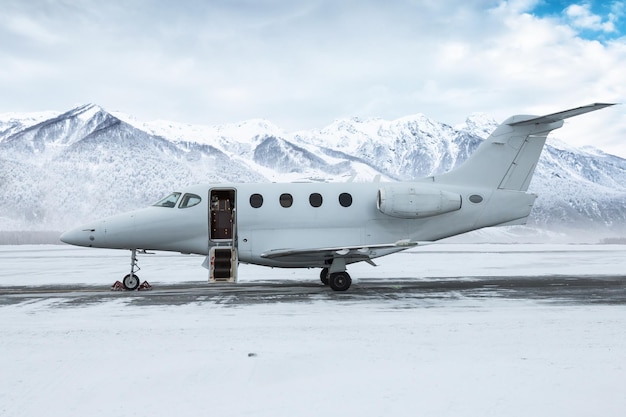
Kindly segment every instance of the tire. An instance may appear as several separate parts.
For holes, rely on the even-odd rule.
[[[133,274],[128,274],[123,278],[122,283],[125,289],[130,290],[135,290],[139,287],[140,283],[139,277],[137,275]]]
[[[328,268],[323,268],[320,273],[320,279],[323,284],[327,286],[329,285],[329,273]]]
[[[352,281],[350,275],[346,272],[340,272],[338,273],[334,273],[329,275],[329,286],[335,291],[345,291],[349,289],[351,285]]]

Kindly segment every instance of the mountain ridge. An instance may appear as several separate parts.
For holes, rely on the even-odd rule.
[[[205,126],[163,121],[143,122],[118,112],[109,112],[96,104],[85,104],[66,111],[0,115],[0,230],[61,230],[81,222],[150,204],[174,189],[195,183],[221,182],[316,181],[370,181],[377,176],[394,181],[404,181],[442,173],[454,168],[467,159],[498,123],[484,114],[470,115],[464,124],[454,127],[437,122],[422,114],[410,115],[394,120],[349,118],[337,120],[324,128],[290,133],[264,119],[256,119],[219,126]],[[549,229],[593,229],[608,234],[626,229],[626,160],[594,148],[577,148],[553,138],[554,132],[549,139],[530,187],[539,197],[530,219],[531,226]]]

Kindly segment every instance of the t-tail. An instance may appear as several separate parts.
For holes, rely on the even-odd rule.
[[[548,134],[553,130],[562,127],[564,119],[572,117],[614,105],[607,103],[596,103],[543,116],[518,115],[510,117],[506,120],[482,143],[471,157],[456,169],[436,177],[437,183],[478,186],[495,189],[518,191],[527,191]]]

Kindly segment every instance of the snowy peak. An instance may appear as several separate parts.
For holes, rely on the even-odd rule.
[[[290,133],[262,118],[216,126],[193,125],[164,121],[143,122],[119,112],[110,113],[96,104],[85,104],[63,113],[4,114],[0,116],[0,230],[63,229],[84,221],[147,205],[173,190],[190,184],[212,182],[315,181],[344,181],[348,178],[370,182],[376,175],[388,180],[411,180],[449,171],[465,161],[498,124],[493,119],[479,113],[471,115],[463,125],[454,128],[431,119],[421,113],[393,120],[352,118],[337,120],[323,129]],[[611,230],[626,226],[626,160],[591,149],[582,150],[558,141],[551,136],[537,168],[530,190],[540,195],[530,221],[552,229],[561,225]]]
[[[0,148],[5,158],[20,160],[26,157],[34,158],[30,162],[42,165],[53,159],[64,158],[69,154],[73,154],[90,151],[97,152],[96,156],[89,156],[91,160],[119,151],[124,155],[128,150],[145,151],[149,148],[167,149],[171,152],[177,149],[171,143],[157,136],[152,135],[121,120],[108,112],[101,107],[93,104],[87,104],[78,106],[68,111],[7,135],[0,143]]]
[[[18,113],[8,113],[0,114],[0,143],[6,138],[29,127],[58,116],[59,112],[46,111],[48,112]]]
[[[319,157],[313,152],[283,139],[272,136],[266,136],[261,141],[254,149],[253,155],[253,159],[257,164],[274,170],[281,173],[298,173],[302,174],[313,171],[318,171],[333,172],[339,174],[348,167],[345,166],[341,167],[327,162],[323,158]]]
[[[472,113],[466,120],[463,124],[456,126],[456,130],[460,130],[484,139],[488,137],[495,129],[499,124],[496,120],[484,113]]]
[[[97,105],[89,104],[77,107],[69,111],[38,122],[20,130],[15,130],[4,136],[0,144],[0,149],[4,150],[6,155],[17,157],[21,154],[42,155],[49,150],[53,153],[60,147],[71,145],[84,139],[95,131],[119,122],[119,121]]]
[[[121,119],[132,125],[151,134],[160,136],[174,142],[195,142],[201,144],[217,145],[223,138],[230,142],[235,141],[241,144],[251,144],[255,142],[259,136],[265,136],[286,137],[286,132],[270,122],[263,119],[253,119],[237,123],[212,126],[196,125],[180,123],[171,121],[160,120],[149,122],[141,122],[124,115]]]
[[[80,118],[86,121],[98,116],[100,114],[109,114],[103,108],[95,104],[89,103],[90,104],[79,105],[65,113],[60,116],[66,118],[71,118],[75,117]]]
[[[400,180],[413,179],[446,171],[455,166],[457,159],[448,155],[456,155],[458,132],[447,125],[439,123],[421,114],[417,114],[390,121],[379,119],[360,120],[356,118],[339,120],[324,129],[310,132],[299,132],[294,139],[303,142],[320,147],[328,155],[357,160],[365,164],[376,168],[387,177]]]

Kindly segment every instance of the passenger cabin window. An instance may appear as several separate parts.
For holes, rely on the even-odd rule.
[[[348,193],[341,193],[339,196],[339,202],[342,207],[350,207],[352,204],[352,196]]]
[[[291,194],[285,193],[283,194],[281,194],[279,199],[281,207],[287,208],[291,207],[293,203],[293,198]]]
[[[263,202],[263,198],[261,194],[255,194],[257,193],[250,195],[250,203],[251,207],[255,208],[259,208],[262,206]]]
[[[313,207],[319,207],[322,205],[323,199],[320,193],[312,193],[311,195],[310,193],[309,199],[310,205]]]
[[[201,197],[197,195],[188,193],[183,196],[180,203],[179,208],[187,208],[192,207],[200,203],[201,201]]]
[[[181,194],[180,192],[175,192],[158,201],[157,203],[153,204],[153,206],[162,207],[166,207],[171,208],[175,206]]]

